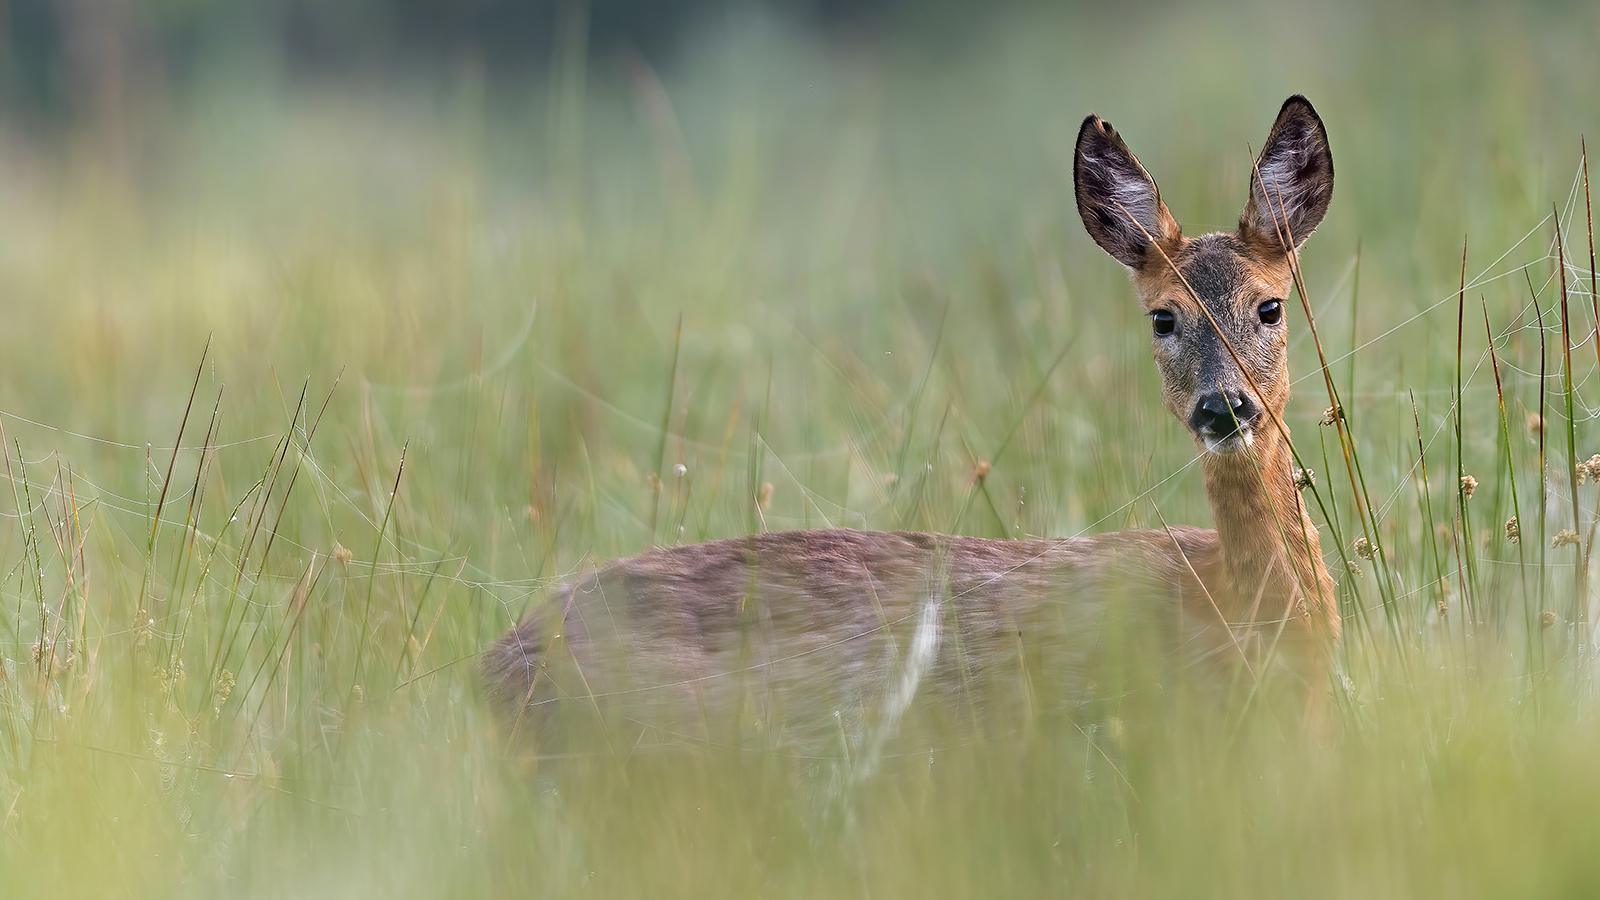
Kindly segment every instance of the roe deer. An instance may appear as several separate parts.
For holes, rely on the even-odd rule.
[[[1324,126],[1309,102],[1296,95],[1283,104],[1254,169],[1238,230],[1186,238],[1162,201],[1156,184],[1109,123],[1091,114],[1079,129],[1073,166],[1077,208],[1092,240],[1128,269],[1150,325],[1166,403],[1199,445],[1216,530],[1185,527],[1125,531],[1059,540],[995,540],[921,533],[832,530],[768,533],[653,551],[611,563],[556,590],[486,653],[487,689],[516,729],[539,729],[559,705],[668,739],[708,740],[712,711],[747,736],[753,728],[772,740],[840,741],[850,754],[894,728],[917,693],[934,694],[933,714],[986,714],[1007,698],[1031,704],[1042,694],[1068,709],[1095,701],[1121,642],[1130,634],[1153,636],[1162,660],[1250,665],[1249,636],[1276,647],[1313,693],[1327,690],[1328,656],[1341,623],[1316,533],[1296,488],[1283,412],[1289,393],[1287,342],[1292,255],[1322,220],[1331,200],[1333,167]]]

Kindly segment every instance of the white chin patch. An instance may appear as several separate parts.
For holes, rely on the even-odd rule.
[[[1248,428],[1224,438],[1216,438],[1208,436],[1201,436],[1207,452],[1220,455],[1226,455],[1236,453],[1253,446],[1253,431]]]

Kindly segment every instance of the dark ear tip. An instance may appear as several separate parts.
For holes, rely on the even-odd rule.
[[[1080,145],[1092,135],[1096,133],[1107,133],[1111,131],[1109,123],[1097,115],[1091,113],[1082,121],[1079,131],[1077,140]]]
[[[1304,95],[1296,94],[1288,97],[1280,109],[1279,118],[1292,114],[1304,115],[1320,124],[1321,120],[1313,105]]]

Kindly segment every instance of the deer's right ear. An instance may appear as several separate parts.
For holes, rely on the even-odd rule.
[[[1178,225],[1161,200],[1157,185],[1110,124],[1097,116],[1091,115],[1083,121],[1077,140],[1074,161],[1074,179],[1077,207],[1087,232],[1101,248],[1128,268],[1137,270],[1159,255],[1152,251],[1152,240],[1161,244],[1164,251],[1175,244],[1181,233]]]

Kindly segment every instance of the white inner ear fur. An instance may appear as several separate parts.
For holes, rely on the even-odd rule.
[[[1100,154],[1084,153],[1084,164],[1106,174],[1110,189],[1107,200],[1120,225],[1126,226],[1140,245],[1148,240],[1135,225],[1125,221],[1123,210],[1130,215],[1153,237],[1161,238],[1158,192],[1145,174],[1130,160],[1109,160]]]
[[[1280,140],[1268,149],[1258,164],[1259,180],[1254,182],[1257,226],[1269,236],[1276,236],[1280,227],[1287,225],[1297,245],[1305,240],[1316,223],[1307,223],[1306,218],[1319,191],[1325,189],[1321,179],[1302,180],[1296,175],[1304,169],[1304,162],[1308,155],[1321,152],[1314,132],[1309,130],[1296,138]]]

